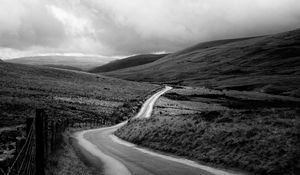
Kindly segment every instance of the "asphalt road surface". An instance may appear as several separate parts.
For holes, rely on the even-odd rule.
[[[154,152],[154,151],[143,148],[140,147],[122,140],[113,135],[114,131],[115,131],[127,122],[127,121],[111,127],[87,130],[75,133],[75,137],[80,151],[81,157],[91,165],[99,169],[99,174],[112,175],[210,175],[214,174],[219,175],[226,175],[239,174],[234,172],[222,170],[199,164],[195,162],[177,157]],[[171,89],[171,87],[166,87],[166,88],[158,92],[148,99],[143,105],[139,113],[134,118],[146,118],[150,117],[155,102],[162,94]]]

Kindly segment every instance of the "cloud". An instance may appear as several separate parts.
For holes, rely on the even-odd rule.
[[[38,1],[32,0],[0,0],[0,37],[1,39],[0,43],[0,47],[20,49],[21,50],[29,48],[33,46],[57,46],[65,37],[64,29],[62,24],[47,10],[43,4]]]
[[[300,0],[294,0],[181,0],[132,0],[128,1],[120,0],[26,0],[0,0],[0,54],[14,55],[8,52],[37,54],[44,53],[73,53],[109,55],[127,55],[162,51],[171,52],[176,51],[200,42],[218,39],[270,34],[294,29],[300,27],[298,20],[300,19]]]

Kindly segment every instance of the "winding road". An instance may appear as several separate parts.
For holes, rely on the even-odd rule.
[[[80,153],[83,158],[95,167],[103,170],[104,175],[214,175],[232,175],[237,173],[222,170],[199,164],[189,160],[157,153],[122,140],[113,135],[114,131],[115,131],[127,122],[127,121],[114,126],[96,129],[87,130],[75,133],[75,137],[80,148]],[[154,104],[159,97],[172,88],[170,87],[165,87],[164,89],[156,93],[145,102],[139,112],[134,118],[147,118],[151,116],[152,111]],[[102,172],[98,173],[102,175]]]

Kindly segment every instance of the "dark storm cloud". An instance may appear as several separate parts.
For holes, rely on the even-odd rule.
[[[180,0],[133,0],[127,1],[121,0],[19,0],[0,0],[0,51],[8,56],[10,52],[18,52],[22,49],[26,53],[57,52],[65,53],[78,52],[86,54],[117,55],[126,55],[162,51],[172,52],[197,43],[210,40],[269,34],[294,29],[300,26],[299,22],[300,16],[300,0],[294,0]]]

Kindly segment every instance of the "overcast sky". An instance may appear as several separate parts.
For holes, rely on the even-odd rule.
[[[203,41],[228,38],[269,34],[284,31],[300,28],[300,0],[0,0],[0,58],[56,53],[57,54],[79,54],[116,56],[158,52],[173,52]]]

